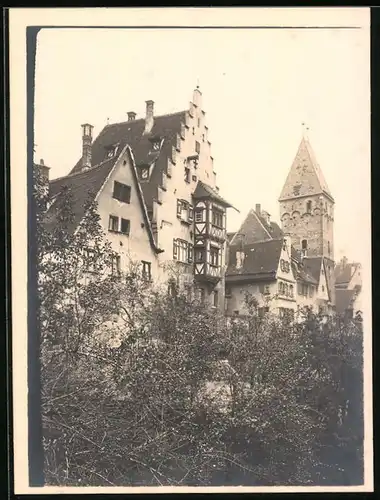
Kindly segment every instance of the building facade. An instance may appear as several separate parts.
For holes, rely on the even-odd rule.
[[[226,237],[227,209],[232,207],[218,192],[208,132],[200,89],[196,87],[188,109],[172,114],[155,116],[153,100],[146,101],[146,113],[144,118],[137,118],[136,113],[130,111],[125,122],[107,125],[93,140],[93,126],[87,123],[82,126],[82,156],[67,176],[50,181],[50,202],[47,217],[48,222],[54,224],[54,213],[59,206],[59,200],[65,186],[69,186],[72,192],[75,216],[75,228],[85,215],[83,208],[86,199],[90,197],[96,200],[102,225],[117,257],[118,266],[125,271],[131,262],[140,262],[145,273],[157,282],[175,281],[179,284],[188,283],[193,285],[201,298],[215,307],[224,309],[224,278],[226,263]]]
[[[333,237],[334,215],[334,201],[308,140],[303,137],[279,198],[281,228],[272,221],[268,212],[261,210],[261,206],[257,203],[255,210],[251,210],[236,233],[229,233],[229,262],[226,277],[227,314],[245,314],[242,299],[248,289],[256,298],[261,312],[270,311],[276,314],[292,314],[306,306],[317,312],[328,314],[333,313],[335,301],[334,278],[334,242]],[[240,268],[236,261],[245,262]]]

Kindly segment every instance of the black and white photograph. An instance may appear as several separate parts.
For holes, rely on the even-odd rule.
[[[16,493],[271,491],[372,491],[371,272],[370,29],[369,8],[164,8],[10,9],[11,159],[14,465]]]

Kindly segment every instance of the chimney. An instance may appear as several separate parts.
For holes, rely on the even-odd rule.
[[[261,206],[260,204],[256,204],[255,209],[255,211],[260,217],[261,213]]]
[[[132,121],[136,119],[136,113],[132,111],[131,111],[127,113],[128,119],[128,121]]]
[[[147,101],[146,102],[146,108],[145,127],[144,134],[149,134],[151,131],[153,127],[154,121],[154,101],[150,100],[149,100]]]
[[[93,126],[87,123],[82,125],[82,169],[85,170],[91,168],[92,150],[92,136]]]
[[[347,266],[348,260],[346,256],[343,256],[341,260],[341,265],[343,269]]]

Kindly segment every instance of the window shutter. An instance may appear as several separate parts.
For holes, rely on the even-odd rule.
[[[190,244],[188,244],[188,262],[191,263],[193,262],[193,246]]]
[[[181,200],[177,200],[177,215],[179,215],[180,217],[182,210],[182,204]]]

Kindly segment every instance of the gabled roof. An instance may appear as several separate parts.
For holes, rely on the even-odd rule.
[[[283,237],[283,233],[279,226],[274,222],[267,223],[266,219],[261,214],[259,215],[255,210],[251,209],[233,238],[231,239],[231,243],[237,243],[240,239],[246,244],[252,244],[257,242],[270,240],[273,239],[279,239]]]
[[[70,192],[71,198],[73,217],[72,223],[68,229],[70,231],[75,231],[85,214],[85,206],[86,202],[93,202],[105,181],[113,169],[117,158],[113,158],[103,162],[96,167],[67,176],[51,180],[49,184],[49,199],[54,202],[47,211],[46,218],[46,227],[49,229],[54,227],[57,215],[62,206],[63,200],[63,191],[66,187]]]
[[[311,146],[307,139],[303,137],[299,146],[298,150],[287,177],[278,201],[319,194],[326,194],[333,202],[333,198]]]
[[[133,156],[129,146],[125,146],[122,150],[119,155],[107,160],[92,168],[55,179],[50,181],[49,192],[49,198],[53,202],[47,212],[45,222],[47,229],[53,229],[56,223],[56,218],[64,200],[63,193],[66,187],[70,191],[73,216],[72,222],[68,230],[75,231],[79,226],[85,214],[86,204],[95,201],[97,196],[101,190],[119,159],[120,159],[127,150],[130,158],[130,164],[137,194],[140,202],[146,227],[152,247],[155,251],[160,251],[156,246],[141,189],[138,179]]]
[[[143,165],[149,165],[156,162],[149,180],[141,184],[145,202],[148,208],[151,208],[153,201],[158,195],[158,186],[160,186],[162,181],[162,173],[167,171],[167,161],[172,152],[172,147],[176,145],[176,135],[181,133],[181,123],[185,124],[185,118],[187,111],[181,111],[176,113],[163,115],[154,117],[154,122],[152,130],[149,134],[144,135],[145,125],[145,118],[107,125],[100,133],[94,141],[92,145],[92,167],[104,161],[107,147],[118,144],[121,151],[127,144],[131,148],[135,159],[135,163],[138,168]],[[160,152],[152,151],[152,147],[151,139],[158,138],[164,139]],[[81,168],[81,158],[72,170],[70,174],[78,172]]]
[[[228,208],[229,207],[233,208],[232,205],[225,200],[213,189],[199,180],[193,194],[193,198],[196,199],[205,199],[209,198],[213,199],[218,202],[222,205]]]
[[[302,265],[298,268],[293,262],[292,265],[293,273],[297,281],[303,282],[309,284],[318,285],[318,281],[310,274],[304,269]]]
[[[303,266],[308,273],[319,283],[321,271],[322,261],[322,257],[304,257],[303,262]]]
[[[339,263],[336,267],[335,270],[335,284],[338,285],[348,285],[351,280],[356,272],[360,265],[357,263],[346,263],[343,265]]]
[[[251,279],[270,278],[270,277],[275,278],[277,271],[283,244],[282,238],[277,240],[270,240],[252,244],[245,245],[243,250],[245,255],[242,267],[239,269],[236,268],[236,252],[240,250],[240,245],[231,245],[229,252],[229,261],[226,274],[226,278],[234,276],[244,276]]]

